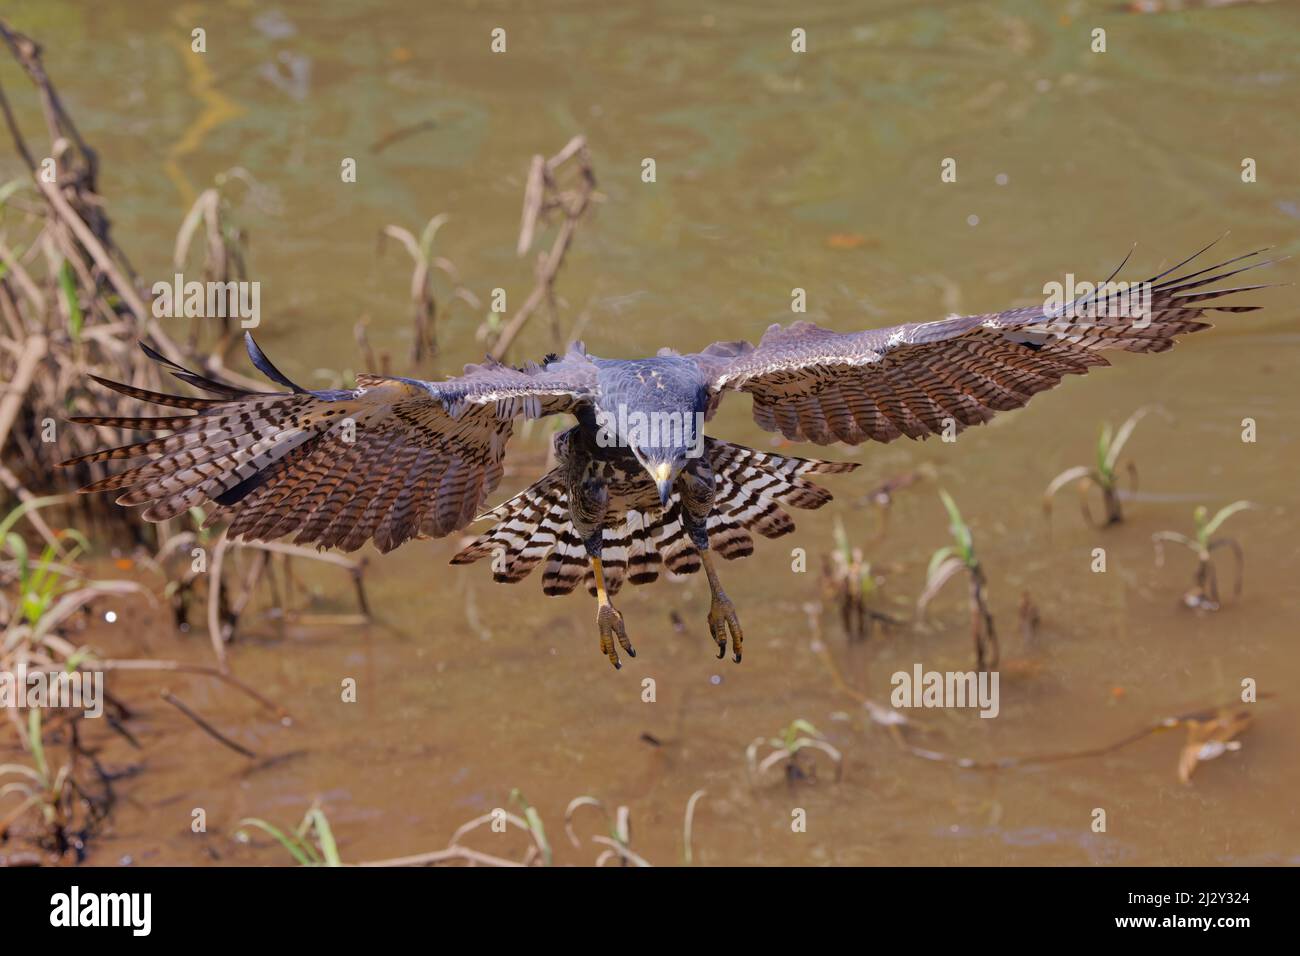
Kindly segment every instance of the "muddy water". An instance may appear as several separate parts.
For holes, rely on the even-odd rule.
[[[619,602],[640,655],[615,674],[599,654],[589,599],[543,597],[539,581],[493,586],[486,567],[447,568],[454,543],[417,543],[370,563],[371,599],[382,623],[364,628],[249,623],[233,651],[236,672],[293,711],[290,727],[203,678],[166,684],[236,740],[279,761],[254,771],[154,697],[158,679],[121,679],[120,694],[141,704],[136,728],[145,772],[126,783],[112,833],[93,847],[92,862],[283,862],[279,847],[231,841],[239,817],[294,823],[314,798],[323,801],[347,861],[378,859],[441,847],[460,823],[502,805],[517,786],[541,812],[561,862],[591,862],[598,847],[569,848],[559,825],[565,804],[582,793],[631,807],[633,848],[656,864],[680,861],[682,810],[697,788],[696,861],[715,864],[1300,863],[1296,620],[1300,609],[1294,476],[1300,463],[1294,289],[1252,293],[1266,312],[1232,317],[1163,357],[1128,356],[956,441],[825,450],[864,462],[858,473],[826,479],[838,501],[722,574],[748,628],[744,664],[715,661],[704,623],[708,591],[701,580],[626,593]],[[392,4],[380,15],[342,5],[17,3],[8,16],[48,44],[47,62],[84,134],[100,148],[116,234],[148,281],[168,277],[172,235],[193,193],[231,165],[247,168],[261,189],[234,193],[262,291],[261,343],[288,374],[309,383],[357,362],[351,327],[365,313],[375,345],[402,360],[408,346],[407,268],[398,249],[375,253],[379,228],[450,214],[437,243],[480,297],[501,286],[517,304],[530,288],[531,265],[512,254],[527,157],[588,135],[603,199],[579,235],[560,282],[566,326],[585,308],[590,350],[617,357],[755,335],[788,315],[791,287],[808,289],[810,318],[843,330],[1031,303],[1066,272],[1099,279],[1138,240],[1137,269],[1147,275],[1230,228],[1225,254],[1271,244],[1294,252],[1300,205],[1294,104],[1300,94],[1296,8],[1280,5],[1155,16],[1120,15],[1104,4],[807,3],[797,18],[740,4],[671,4],[622,12],[582,1],[522,14],[495,4]],[[1189,787],[1175,779],[1182,732],[1154,736],[1110,756],[994,774],[955,770],[902,754],[832,682],[813,651],[803,604],[820,599],[815,575],[791,572],[791,548],[805,548],[815,570],[840,517],[855,542],[871,538],[877,515],[850,503],[883,479],[926,465],[935,476],[899,494],[886,538],[868,554],[885,571],[884,608],[906,616],[946,525],[934,488],[949,487],[974,527],[1007,657],[1033,663],[1003,677],[1000,717],[938,711],[921,714],[925,746],[978,759],[1097,746],[1166,715],[1233,698],[1245,676],[1280,696],[1261,704],[1242,749],[1202,766]],[[1169,416],[1147,418],[1129,446],[1145,491],[1122,528],[1092,532],[1064,497],[1050,539],[1037,504],[1043,486],[1063,467],[1091,461],[1099,424],[1156,401]],[[966,668],[972,659],[961,587],[936,601],[930,629],[904,627],[851,648],[829,618],[824,635],[851,685],[883,702],[895,670]],[[1219,614],[1199,617],[1177,606],[1192,572],[1188,552],[1154,567],[1151,533],[1189,529],[1193,506],[1258,501],[1229,525],[1246,549],[1246,594]],[[802,716],[846,755],[842,783],[749,785],[744,747]],[[209,659],[203,636],[177,637],[147,608],[122,604],[120,622],[94,638],[113,653]],[[444,371],[477,357],[476,314],[456,304],[442,327]],[[715,435],[770,447],[739,399],[716,418]],[[1014,617],[1023,590],[1042,608],[1037,645],[1022,648]],[[350,611],[348,589],[322,568],[318,610]],[[487,852],[521,853],[521,837],[479,833],[470,843]],[[552,347],[541,320],[521,340],[521,355]],[[434,126],[374,153],[371,143],[430,119]],[[191,57],[185,40],[196,25],[207,29],[208,54]],[[788,52],[792,27],[809,30],[809,54]],[[508,29],[508,54],[486,52],[495,26]],[[339,183],[340,158],[358,159],[358,183]],[[192,808],[207,809],[209,834],[190,833]],[[1089,31],[1106,28],[1109,52],[1089,52]],[[343,678],[359,681],[358,703],[339,703]],[[957,159],[958,182],[939,183],[943,158]],[[1258,183],[1241,183],[1242,157],[1256,159]],[[1107,573],[1089,571],[1094,547],[1107,548]],[[641,183],[642,158],[656,159],[658,182]],[[1257,420],[1258,442],[1240,441],[1242,418]],[[1108,811],[1107,833],[1090,831],[1094,807]],[[807,833],[791,832],[792,809],[807,810]],[[534,433],[515,448],[537,454],[544,439]],[[656,681],[657,701],[642,702],[645,677]]]

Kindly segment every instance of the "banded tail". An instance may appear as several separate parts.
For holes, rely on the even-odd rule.
[[[726,559],[739,559],[753,553],[752,531],[772,539],[792,532],[796,525],[784,508],[817,509],[833,499],[831,493],[804,478],[808,475],[843,473],[856,469],[859,463],[810,460],[767,453],[713,439],[705,439],[715,474],[715,506],[707,521],[710,548]],[[550,596],[571,593],[582,580],[591,596],[596,594],[594,578],[583,543],[570,523],[567,491],[561,474],[556,469],[513,498],[478,518],[497,522],[453,557],[451,564],[469,564],[486,557],[493,559],[493,580],[506,583],[521,581],[544,559],[543,591]],[[628,511],[621,525],[604,528],[602,563],[608,593],[616,594],[626,580],[638,586],[658,580],[661,566],[673,577],[696,573],[702,562],[682,523],[680,501],[675,495],[662,512]]]

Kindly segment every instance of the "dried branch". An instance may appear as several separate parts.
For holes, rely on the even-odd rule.
[[[565,147],[547,161],[534,156],[527,184],[517,251],[521,257],[531,247],[536,227],[550,211],[557,209],[563,214],[563,220],[549,250],[539,252],[535,272],[535,285],[524,303],[501,329],[490,349],[490,356],[501,361],[537,309],[546,303],[553,322],[552,330],[557,346],[561,346],[555,283],[579,223],[587,212],[597,183],[584,136],[575,136]],[[571,188],[562,190],[556,181],[562,166],[577,159],[577,184]]]

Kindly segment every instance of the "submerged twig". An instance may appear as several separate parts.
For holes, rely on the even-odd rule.
[[[240,744],[228,738],[169,691],[165,690],[160,695],[162,699],[173,706],[193,722],[206,733],[223,745],[241,755],[251,759],[257,758],[257,754]]]
[[[1109,743],[1073,750],[986,759],[970,758],[914,745],[907,738],[907,729],[913,726],[912,721],[896,711],[872,701],[845,681],[833,656],[823,642],[814,639],[813,650],[827,667],[833,683],[837,688],[863,705],[873,723],[884,726],[899,749],[917,758],[950,765],[960,769],[982,771],[999,771],[1104,756],[1114,753],[1154,734],[1182,726],[1191,728],[1208,722],[1222,728],[1225,714],[1237,713],[1237,733],[1246,726],[1241,720],[1248,717],[1246,711],[1234,710],[1235,704],[1211,707],[1155,720]],[[1260,701],[1274,695],[1268,692],[1259,694]]]

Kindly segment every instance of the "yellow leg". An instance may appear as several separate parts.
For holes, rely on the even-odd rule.
[[[718,646],[718,659],[724,658],[726,652],[728,631],[730,635],[734,661],[739,664],[742,658],[743,634],[734,605],[726,595],[722,588],[708,551],[702,551],[700,554],[710,587],[712,597],[708,620],[711,635]]]
[[[603,655],[607,656],[614,667],[620,670],[621,664],[615,644],[615,639],[630,657],[635,657],[636,653],[627,635],[621,612],[614,608],[610,602],[606,589],[601,560],[592,556],[591,563],[596,584],[598,607],[597,622],[600,635],[600,648]]]

